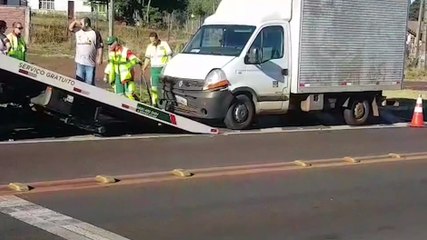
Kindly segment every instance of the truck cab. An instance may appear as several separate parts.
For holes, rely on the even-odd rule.
[[[166,93],[172,93],[176,102],[173,111],[198,118],[223,120],[228,128],[237,129],[247,128],[252,122],[255,115],[262,113],[286,113],[288,108],[290,90],[289,85],[289,61],[290,56],[289,25],[289,11],[275,11],[273,5],[267,5],[263,8],[257,8],[253,5],[244,11],[250,11],[254,14],[243,14],[237,17],[229,9],[235,9],[236,2],[223,1],[217,10],[217,14],[209,17],[186,46],[183,51],[172,59],[163,72],[163,82]]]

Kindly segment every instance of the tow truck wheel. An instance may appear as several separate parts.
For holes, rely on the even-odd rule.
[[[246,129],[252,124],[255,112],[253,103],[249,97],[245,95],[237,95],[228,110],[225,118],[224,122],[227,128],[234,130],[241,130]]]
[[[349,125],[357,126],[365,124],[368,120],[370,113],[370,105],[368,100],[358,99],[351,99],[348,108],[344,109],[344,116],[345,122]]]

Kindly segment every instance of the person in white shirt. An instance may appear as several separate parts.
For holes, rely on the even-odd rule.
[[[76,67],[76,79],[91,85],[95,85],[95,81],[96,65],[100,66],[103,61],[103,43],[102,38],[99,32],[92,29],[91,26],[91,22],[89,18],[85,17],[79,21],[73,21],[69,26],[69,31],[74,32],[76,39],[76,53],[75,57]]]
[[[150,64],[151,66],[150,72],[151,74],[150,79],[151,81],[152,103],[154,106],[158,106],[159,95],[161,91],[160,86],[160,75],[163,69],[169,61],[172,55],[171,49],[167,42],[159,39],[157,33],[153,32],[149,35],[150,39],[150,43],[147,48],[145,54],[145,61],[143,67],[144,73]]]

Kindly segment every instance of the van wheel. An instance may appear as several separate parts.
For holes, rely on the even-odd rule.
[[[362,125],[366,123],[367,123],[370,113],[370,105],[368,100],[355,99],[351,99],[348,108],[344,109],[344,117],[346,124],[356,126]]]
[[[234,130],[241,130],[246,129],[252,124],[254,117],[255,109],[254,111],[254,106],[251,100],[248,96],[244,95],[239,95],[235,97],[233,102],[229,108],[226,115],[224,122],[227,128]]]

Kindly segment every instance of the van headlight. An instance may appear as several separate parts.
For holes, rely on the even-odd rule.
[[[223,89],[228,87],[231,85],[230,83],[227,79],[225,74],[222,70],[218,69],[214,69],[209,73],[205,79],[205,83],[203,89],[203,90],[207,90],[212,91]]]

